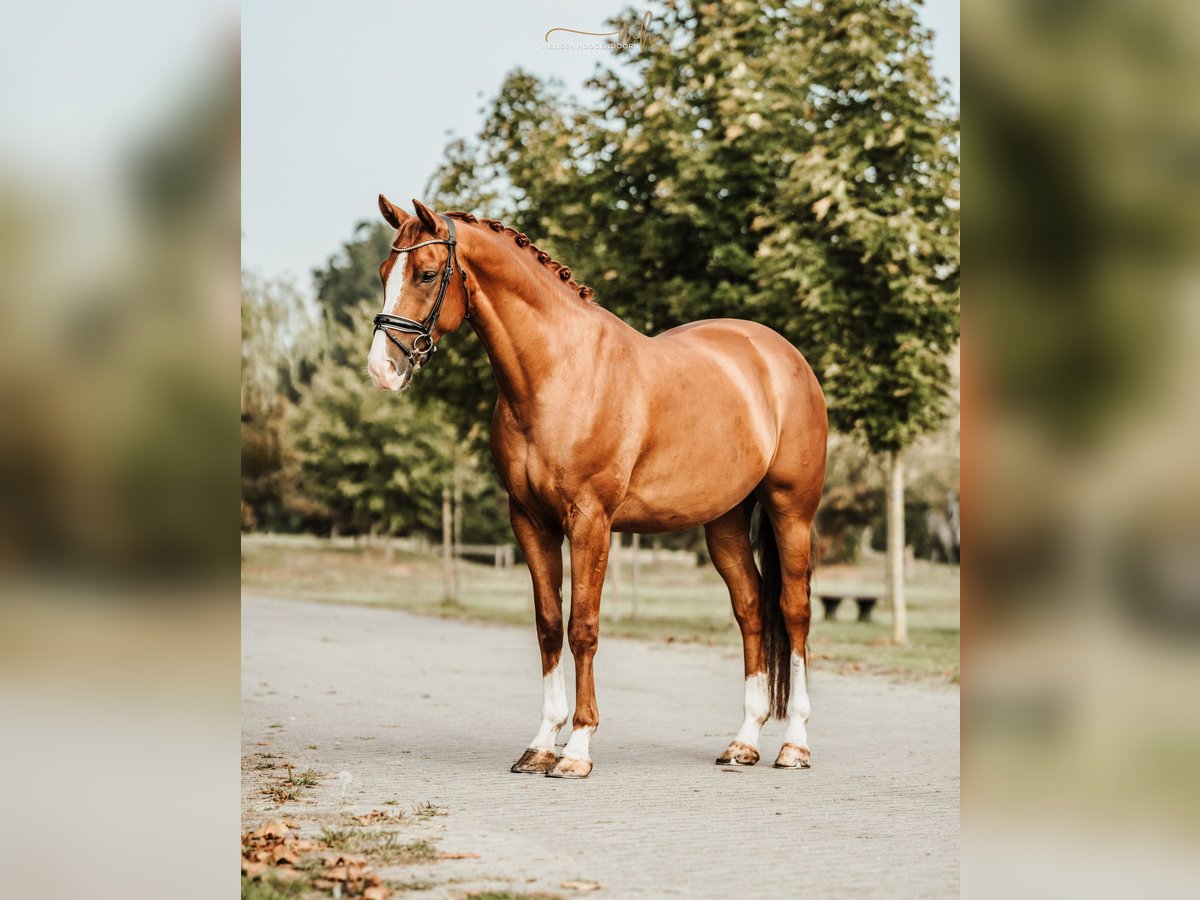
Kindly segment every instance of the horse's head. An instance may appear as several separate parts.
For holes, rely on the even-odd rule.
[[[465,272],[458,263],[453,224],[414,199],[415,215],[411,215],[394,205],[381,194],[378,202],[384,218],[396,229],[390,254],[381,264],[379,269],[384,288],[383,314],[376,317],[374,336],[368,359],[368,371],[376,386],[389,390],[401,390],[407,387],[416,371],[431,357],[441,336],[458,328],[469,312]]]

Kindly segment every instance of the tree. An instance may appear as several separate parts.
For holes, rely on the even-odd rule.
[[[264,279],[243,270],[241,294],[241,404],[242,412],[274,409],[279,396],[292,393],[305,376],[304,369],[322,352],[322,337],[316,309],[304,299],[294,285],[286,281]]]
[[[357,348],[361,358],[365,353],[363,335],[369,333],[373,308],[364,303],[357,311],[343,306],[335,313],[338,320],[346,318],[349,324],[329,322],[331,352],[317,369],[291,416],[290,427],[301,462],[306,493],[328,508],[335,529],[342,532],[394,534],[409,529],[436,535],[440,530],[441,491],[451,478],[453,438],[447,426],[422,405],[373,389],[361,368],[344,363]]]
[[[893,639],[901,644],[908,639],[903,588],[904,524],[904,449],[945,421],[950,373],[947,362],[958,339],[958,125],[929,66],[929,33],[919,26],[913,5],[905,0],[889,0],[866,7],[853,0],[827,0],[799,8],[793,37],[805,47],[810,148],[795,157],[779,186],[779,205],[763,224],[772,231],[761,248],[763,290],[782,301],[799,298],[797,318],[805,324],[818,357],[835,429],[860,434],[873,452],[887,456],[887,590],[893,609]]]
[[[325,508],[335,529],[346,533],[390,535],[415,532],[440,536],[443,488],[454,486],[456,464],[461,490],[468,504],[478,504],[496,492],[495,482],[484,471],[479,456],[462,447],[453,425],[436,399],[379,391],[368,382],[361,364],[366,352],[363,335],[369,335],[375,304],[365,301],[353,312],[342,306],[338,315],[350,324],[329,323],[331,352],[320,363],[290,417],[290,429],[301,464],[301,474],[306,494]],[[343,363],[358,353],[356,364]]]
[[[284,426],[287,405],[311,371],[311,367],[323,349],[315,310],[289,282],[262,279],[248,272],[242,272],[241,319],[241,500],[243,529],[280,528],[289,530],[321,519],[323,511],[302,495],[299,484],[299,466]]]
[[[929,66],[930,35],[918,25],[914,0],[813,0],[733,0],[727,3],[668,2],[654,12],[667,44],[630,58],[630,71],[605,70],[592,81],[596,102],[580,105],[521,71],[507,77],[476,143],[455,142],[446,166],[433,181],[439,198],[505,215],[597,289],[597,300],[649,333],[706,316],[747,317],[770,323],[803,350],[822,380],[834,428],[857,435],[888,460],[888,591],[895,614],[894,639],[907,640],[902,586],[904,450],[944,418],[948,355],[958,341],[958,122]]]
[[[393,231],[386,224],[378,221],[363,221],[357,225],[352,239],[344,243],[339,252],[330,258],[325,266],[313,272],[317,303],[330,325],[351,326],[357,322],[359,308],[368,301],[380,302],[382,294],[378,271],[379,263],[388,256]],[[333,347],[334,352],[341,352],[342,346]],[[344,349],[348,351],[353,350],[352,345],[347,344]]]

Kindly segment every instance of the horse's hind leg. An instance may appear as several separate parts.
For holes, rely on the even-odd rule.
[[[715,762],[720,765],[754,765],[759,759],[758,745],[759,733],[769,714],[767,678],[762,639],[762,625],[759,603],[761,580],[754,562],[749,536],[750,504],[744,503],[705,526],[706,540],[711,560],[729,589],[733,610],[743,637],[745,681],[744,720],[734,740]]]
[[[790,645],[787,702],[787,721],[783,744],[774,764],[776,768],[808,768],[810,759],[807,726],[811,708],[807,686],[807,641],[811,619],[811,539],[812,513],[807,509],[796,511],[777,494],[772,499],[768,494],[767,507],[777,546],[781,586],[780,606]]]

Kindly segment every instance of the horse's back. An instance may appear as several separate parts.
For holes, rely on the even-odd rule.
[[[828,420],[823,393],[813,371],[801,353],[779,333],[758,323],[731,319],[715,319],[691,323],[664,333],[660,337],[679,344],[708,348],[732,361],[729,378],[739,379],[745,371],[757,371],[773,427],[774,447],[770,463],[764,475],[764,483],[775,507],[811,519],[820,498],[824,478]]]
[[[806,431],[824,441],[825,413],[819,387],[804,357],[777,332],[751,321],[715,319],[686,324],[645,341],[636,354],[626,382],[630,397],[639,397],[632,405],[642,412],[627,422],[626,437],[636,444],[628,494],[617,515],[618,523],[632,530],[670,529],[711,521],[746,498],[768,473],[784,443],[794,443],[798,434]]]
[[[777,331],[755,321],[727,318],[717,318],[691,322],[666,331],[652,339],[653,344],[672,354],[678,353],[719,362],[726,370],[757,369],[767,376],[778,398],[791,404],[801,400],[808,400],[824,414],[824,400],[814,373],[801,352]]]

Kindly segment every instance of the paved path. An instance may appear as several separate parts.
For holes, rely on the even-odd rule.
[[[726,772],[712,763],[741,723],[741,654],[731,649],[646,643],[603,637],[596,660],[601,725],[592,744],[595,772],[584,782],[508,774],[508,767],[535,731],[540,713],[540,665],[533,630],[446,621],[389,610],[245,597],[243,604],[243,739],[245,756],[271,749],[298,766],[354,775],[344,803],[353,812],[365,812],[390,799],[441,804],[450,814],[422,823],[443,851],[480,853],[480,857],[408,868],[406,877],[427,877],[443,885],[430,896],[453,896],[467,888],[510,878],[515,890],[570,894],[559,886],[571,878],[599,881],[606,897],[688,897],[957,896],[959,851],[959,696],[955,689],[897,685],[867,676],[847,677],[816,669],[811,673],[813,768],[783,772],[770,767],[781,741],[781,723],[767,724],[757,767]],[[243,815],[247,825],[262,823],[275,809],[260,794],[262,774],[249,771],[245,778]],[[341,787],[329,777],[302,811],[337,811]]]

